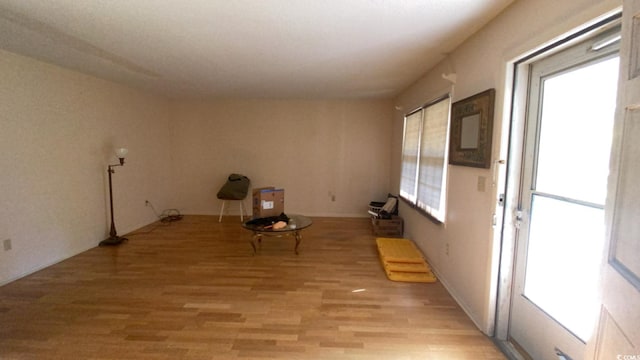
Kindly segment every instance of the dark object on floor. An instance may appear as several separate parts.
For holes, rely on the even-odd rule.
[[[168,209],[164,211],[160,217],[160,221],[163,222],[172,222],[181,220],[184,216],[176,209]]]

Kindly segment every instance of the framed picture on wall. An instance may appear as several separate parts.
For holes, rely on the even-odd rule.
[[[483,168],[490,168],[491,162],[492,137],[495,94],[495,89],[490,89],[483,92],[456,102],[452,105],[451,118],[451,126],[449,152],[449,164]]]

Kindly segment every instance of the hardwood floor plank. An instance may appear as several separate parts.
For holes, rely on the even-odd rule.
[[[299,256],[294,253],[295,240],[291,237],[265,237],[255,257],[249,242],[251,233],[241,228],[238,219],[227,216],[221,224],[215,216],[186,216],[179,222],[153,224],[127,235],[129,241],[117,247],[95,248],[0,288],[0,359],[183,359],[190,360],[215,359],[504,359],[503,354],[474,325],[440,284],[390,282],[382,269],[368,219],[315,218],[312,226],[304,231]]]

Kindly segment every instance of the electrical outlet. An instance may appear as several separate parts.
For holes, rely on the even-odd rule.
[[[449,253],[449,243],[446,243],[445,248],[445,253],[448,257]]]
[[[11,239],[7,239],[3,240],[3,245],[4,251],[8,251],[12,249],[12,246]]]

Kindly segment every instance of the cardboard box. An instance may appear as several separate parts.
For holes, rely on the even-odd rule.
[[[274,187],[265,187],[253,189],[252,193],[253,219],[273,216],[277,216],[284,212],[284,189],[277,189]]]
[[[403,218],[393,215],[391,219],[386,219],[372,218],[373,232],[375,236],[388,237],[403,237]]]

